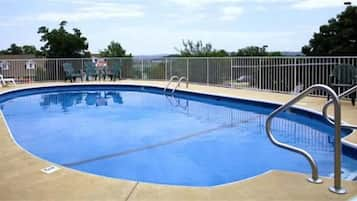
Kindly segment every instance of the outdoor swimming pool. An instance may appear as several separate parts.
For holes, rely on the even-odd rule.
[[[268,140],[264,126],[267,115],[277,106],[272,104],[176,91],[175,96],[163,94],[162,89],[150,87],[104,85],[50,87],[15,91],[0,96],[1,108],[14,138],[19,145],[33,154],[48,161],[85,172],[116,178],[163,184],[193,186],[211,186],[229,183],[252,177],[273,169],[310,173],[310,167],[306,159],[295,153],[277,147]],[[326,124],[319,115],[298,109],[291,109],[273,120],[273,131],[276,138],[281,141],[307,150],[316,159],[321,176],[330,176],[333,172],[333,129]],[[357,158],[346,152],[342,157],[344,177],[350,179],[357,177]],[[348,131],[344,130],[342,136],[348,135]]]

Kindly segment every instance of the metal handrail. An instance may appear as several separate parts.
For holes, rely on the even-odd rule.
[[[317,90],[323,90],[327,92],[332,98],[334,104],[335,128],[335,144],[334,167],[334,186],[329,187],[329,190],[335,193],[339,194],[343,194],[347,192],[344,188],[341,187],[341,108],[340,101],[336,93],[329,87],[325,85],[318,84],[310,87],[305,90],[282,106],[272,112],[268,117],[266,121],[266,132],[271,142],[279,147],[295,152],[304,156],[308,160],[310,165],[312,169],[312,177],[307,179],[309,182],[318,184],[323,182],[319,177],[317,165],[313,157],[306,151],[302,149],[280,142],[273,136],[271,128],[273,118],[279,114],[279,113],[283,112],[306,96],[313,92]]]
[[[329,100],[323,107],[322,112],[323,110],[323,115],[327,121],[333,125],[335,124],[334,120],[328,117],[327,111],[329,106],[333,103],[333,100]],[[357,91],[357,85],[353,87],[352,87],[348,90],[347,90],[339,95],[338,98],[340,99],[353,93],[356,93]],[[357,129],[357,125],[353,125],[344,123],[345,124],[341,124],[341,127],[344,128]]]
[[[187,78],[183,76],[184,77],[181,77],[178,81],[177,85],[175,87],[172,91],[173,94],[180,85],[183,80],[187,81],[186,82],[186,88],[188,88],[189,83]]]
[[[187,110],[189,106],[189,102],[190,101],[186,100],[186,104],[184,105],[182,105],[179,98],[178,98],[173,94],[169,95],[165,95],[165,96],[170,104],[171,105],[175,107],[178,107],[184,109],[182,110]],[[176,104],[173,104],[170,98],[172,97],[175,100]]]
[[[172,75],[168,83],[164,89],[164,92],[166,92],[166,91],[169,86],[173,81],[175,79],[179,80],[179,77],[175,75],[173,77]]]

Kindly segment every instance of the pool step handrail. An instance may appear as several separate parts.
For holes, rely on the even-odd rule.
[[[172,91],[173,94],[180,85],[183,80],[187,81],[186,82],[186,88],[188,88],[189,84],[188,79],[186,77],[182,76],[183,77],[179,77],[181,78],[179,79],[177,84],[173,90]]]
[[[323,107],[323,110],[322,108],[324,118],[331,124],[334,125],[335,123],[333,119],[329,117],[327,112],[328,108],[333,102],[334,101],[330,99]],[[338,97],[340,100],[344,97],[349,95],[353,93],[357,93],[357,85],[356,85],[352,87],[339,95]],[[357,129],[357,125],[353,125],[344,123],[340,125],[342,128],[353,129]]]
[[[329,190],[337,194],[344,194],[348,192],[341,186],[341,108],[340,101],[336,93],[329,87],[325,85],[320,84],[316,84],[308,88],[289,101],[272,112],[268,117],[266,121],[266,131],[267,135],[271,142],[279,147],[295,152],[304,156],[308,160],[312,170],[312,177],[307,179],[309,182],[319,184],[323,182],[319,177],[317,164],[313,157],[306,151],[302,149],[283,143],[279,141],[273,136],[271,127],[273,118],[277,116],[280,113],[285,111],[292,106],[311,93],[317,90],[322,90],[327,92],[331,96],[331,100],[334,105],[335,131],[335,142],[334,165],[334,186],[329,187]]]
[[[164,87],[164,92],[166,92],[171,83],[176,79],[177,80],[179,80],[179,77],[175,75],[174,75],[172,76],[171,76],[169,81],[165,88]]]

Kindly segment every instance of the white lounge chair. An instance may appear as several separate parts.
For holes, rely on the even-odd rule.
[[[9,84],[9,82],[16,86],[16,83],[14,79],[12,78],[4,78],[2,74],[0,74],[0,81],[2,86],[6,86],[7,81]]]
[[[304,85],[300,83],[299,84],[295,86],[293,91],[290,93],[295,95],[298,94],[304,90]]]

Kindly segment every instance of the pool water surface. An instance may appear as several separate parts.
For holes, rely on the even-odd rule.
[[[86,172],[109,177],[162,184],[193,186],[213,186],[237,181],[258,175],[270,170],[281,170],[310,173],[310,167],[305,158],[295,153],[277,147],[268,140],[264,127],[267,116],[275,109],[272,105],[217,97],[178,92],[174,95],[164,95],[160,89],[147,87],[109,86],[79,86],[67,88],[63,87],[26,90],[3,95],[0,99],[2,111],[14,138],[19,145],[40,158],[71,168]],[[307,150],[316,159],[320,174],[324,176],[333,176],[333,156],[334,130],[315,114],[295,109],[286,112],[273,120],[273,132],[278,140]],[[344,177],[353,179],[357,169],[357,159],[344,153],[343,162]],[[342,134],[347,136],[347,130]]]

